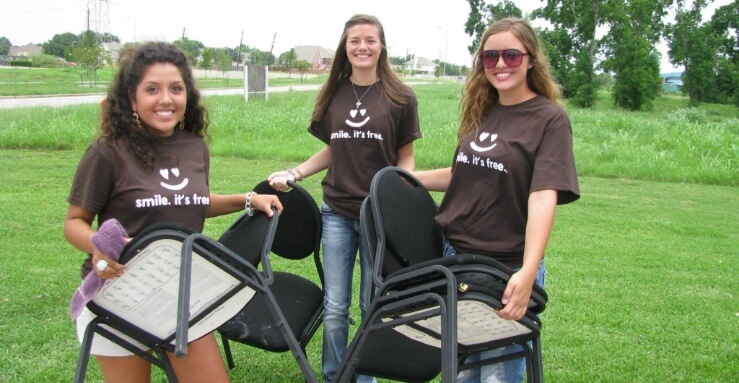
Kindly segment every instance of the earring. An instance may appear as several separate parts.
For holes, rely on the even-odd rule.
[[[184,130],[185,126],[185,117],[183,116],[179,124],[179,129]]]
[[[142,127],[141,124],[138,113],[135,110],[133,113],[133,117],[135,121],[137,126],[140,128]]]
[[[528,68],[528,69],[532,69],[533,65],[529,65]]]

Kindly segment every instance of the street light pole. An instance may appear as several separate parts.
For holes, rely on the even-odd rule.
[[[442,78],[446,77],[446,70],[447,52],[449,36],[449,33],[448,29],[441,27],[443,26],[438,26],[437,28],[442,30],[446,32],[445,42],[444,55]],[[441,57],[441,52],[440,55]]]

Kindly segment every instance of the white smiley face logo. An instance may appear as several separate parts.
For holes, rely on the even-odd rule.
[[[173,185],[164,182],[164,181],[160,182],[160,185],[166,189],[176,191],[181,190],[186,187],[189,181],[187,177],[178,184]],[[174,178],[175,179],[179,178],[180,174],[178,168],[173,168],[171,169],[161,169],[159,172],[162,177],[166,180],[169,180],[170,176],[170,171]]]
[[[479,135],[479,139],[480,145],[475,141],[471,142],[470,147],[474,150],[478,152],[485,152],[493,149],[497,144],[495,141],[499,135],[495,134],[490,135],[492,134],[484,132]],[[488,141],[493,145],[485,146],[480,146],[487,144],[486,140],[490,140]]]
[[[365,125],[371,118],[367,116],[363,120],[359,122],[355,122],[350,119],[345,120],[345,123],[349,126],[353,128],[358,129]],[[359,113],[360,118],[365,116],[367,110],[363,108],[364,109],[354,109],[350,110],[350,115],[352,119],[356,119]]]

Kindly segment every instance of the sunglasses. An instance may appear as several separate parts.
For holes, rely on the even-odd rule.
[[[517,68],[522,64],[523,56],[528,55],[528,53],[523,53],[516,49],[508,49],[499,51],[493,50],[486,50],[479,54],[485,69],[490,69],[496,66],[501,56],[505,65],[512,68]]]

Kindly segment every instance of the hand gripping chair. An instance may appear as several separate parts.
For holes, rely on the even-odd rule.
[[[252,301],[256,293],[264,292],[268,287],[258,270],[218,242],[175,223],[163,223],[153,225],[142,231],[126,245],[120,259],[128,268],[121,277],[107,281],[87,306],[96,316],[87,327],[82,343],[74,382],[84,382],[94,335],[104,336],[165,371],[168,381],[178,382],[167,352],[174,352],[178,358],[186,354],[188,343],[210,333]],[[256,253],[255,257],[268,253],[278,222],[277,213],[271,218],[261,212],[251,216],[242,216],[230,229],[250,244],[249,251]],[[134,339],[152,350],[151,354],[133,344],[121,335]]]
[[[315,382],[316,378],[307,360],[305,348],[321,324],[323,310],[324,288],[323,270],[320,258],[321,216],[315,201],[306,190],[296,183],[289,183],[290,189],[285,192],[276,191],[265,181],[256,186],[254,190],[261,194],[276,194],[284,206],[271,250],[273,254],[288,260],[303,260],[311,255],[318,283],[292,272],[273,270],[269,257],[244,259],[256,267],[261,263],[263,277],[269,284],[268,294],[254,298],[255,304],[246,307],[234,317],[219,327],[225,354],[229,368],[234,368],[234,363],[230,343],[234,341],[268,351],[275,352],[292,351],[307,382]],[[237,238],[232,237],[219,240],[238,254],[241,246]],[[276,312],[277,316],[269,316],[269,310]]]
[[[459,254],[454,257],[442,258],[444,239],[441,229],[434,220],[437,206],[427,190],[410,174],[399,168],[389,167],[378,172],[373,179],[369,196],[363,203],[360,219],[373,257],[373,282],[375,286],[375,297],[342,362],[336,382],[350,382],[355,372],[399,381],[420,382],[432,380],[440,374],[443,382],[457,382],[457,371],[518,358],[526,358],[528,382],[539,382],[543,380],[539,339],[540,322],[536,315],[545,309],[547,296],[543,289],[534,286],[527,314],[518,321],[502,320],[494,312],[502,307],[501,298],[512,270],[489,257],[473,254]],[[472,354],[514,344],[520,345],[520,352],[470,363],[464,361]]]

